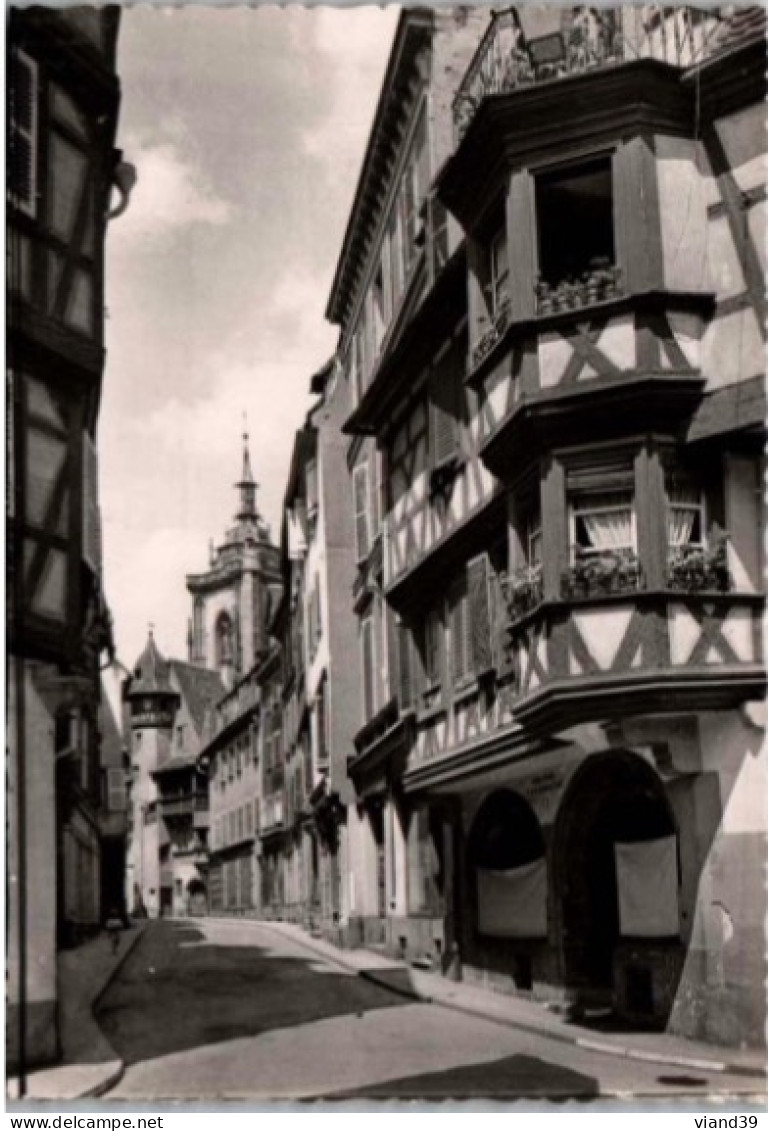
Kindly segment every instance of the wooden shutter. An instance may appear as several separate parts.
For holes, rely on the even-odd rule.
[[[491,628],[490,594],[489,590],[490,572],[487,554],[482,554],[468,561],[467,570],[467,580],[469,607],[469,618],[471,633],[471,658],[474,671],[478,674],[489,669],[493,663]]]
[[[363,620],[361,627],[361,643],[363,686],[363,704],[365,721],[371,720],[375,712],[374,687],[374,654],[373,620],[370,616]]]
[[[30,216],[35,216],[37,208],[37,128],[38,75],[36,63],[21,51],[13,51],[10,62],[10,96],[9,177],[11,196],[14,204]]]
[[[98,460],[95,446],[88,432],[83,431],[83,525],[82,558],[95,574],[100,575],[102,566],[102,546],[101,523],[98,495]]]
[[[356,556],[358,561],[363,561],[368,555],[370,546],[369,527],[369,497],[368,468],[367,464],[361,464],[354,469],[353,476],[354,515],[355,519]]]
[[[453,682],[458,683],[468,674],[470,651],[467,644],[467,637],[469,629],[469,622],[467,600],[466,578],[463,578],[453,586],[449,603],[450,611],[451,665]]]
[[[399,689],[399,705],[401,711],[409,710],[414,706],[415,698],[415,678],[414,651],[410,629],[400,622],[393,627],[397,642]]]
[[[455,364],[443,364],[432,376],[430,385],[431,417],[430,421],[431,429],[430,445],[432,466],[438,466],[456,456],[459,444],[458,400]]]
[[[318,501],[318,485],[317,466],[316,462],[313,458],[306,463],[306,500],[307,510],[310,514],[317,509]]]

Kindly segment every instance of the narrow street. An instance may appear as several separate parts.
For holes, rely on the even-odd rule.
[[[598,1054],[429,1004],[410,1001],[320,958],[267,924],[244,921],[153,921],[100,1004],[96,1019],[127,1069],[106,1100],[348,1097],[403,1098],[489,1097],[592,1098],[603,1096],[705,1094],[712,1091],[754,1092],[754,1081],[718,1074],[711,1081],[702,1073],[672,1074],[659,1065]]]

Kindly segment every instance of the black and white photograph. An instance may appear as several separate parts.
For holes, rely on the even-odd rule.
[[[738,1111],[752,1128],[766,1105],[766,834],[768,826],[765,659],[766,7],[522,4],[514,6],[12,5],[6,9],[6,1110],[253,1112],[268,1104],[343,1111],[496,1105],[495,1111]]]

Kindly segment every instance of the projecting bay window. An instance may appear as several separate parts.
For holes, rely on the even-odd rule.
[[[491,226],[490,232],[475,245],[472,251],[475,302],[472,364],[479,364],[502,336],[508,325],[511,313],[511,298],[509,252],[506,225],[501,217],[497,217],[496,223]]]
[[[615,296],[621,289],[617,266],[614,230],[614,196],[611,157],[606,156],[549,172],[542,172],[535,176],[535,196],[538,243],[538,278],[536,282],[537,313],[544,315],[587,305]]]
[[[503,578],[502,589],[509,621],[517,621],[538,606],[543,599],[542,552],[542,528],[541,513],[538,503],[529,500],[527,505],[521,505],[521,515],[516,525],[517,548],[515,567]]]
[[[637,589],[641,580],[637,549],[637,523],[632,468],[628,466],[624,469],[616,469],[613,475],[598,471],[575,476],[576,482],[568,486],[569,566],[563,575],[563,596],[570,597],[586,596]]]
[[[728,560],[726,534],[716,522],[708,523],[705,495],[699,486],[683,475],[669,471],[666,480],[667,516],[667,547],[666,580],[670,588],[691,592],[703,590],[728,591],[732,586]]]

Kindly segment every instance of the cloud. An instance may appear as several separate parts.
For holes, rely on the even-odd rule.
[[[166,138],[153,141],[126,140],[123,145],[126,156],[137,168],[138,180],[132,194],[128,210],[110,234],[113,243],[134,246],[136,239],[151,240],[171,236],[192,225],[222,226],[233,218],[233,209],[230,203],[217,195],[207,181],[200,162],[193,153],[185,152],[183,138]]]
[[[320,123],[314,123],[303,131],[301,139],[305,154],[323,162],[329,183],[347,196],[356,181],[382,82],[399,8],[393,7],[377,10],[369,8],[335,10],[325,7],[313,14],[312,35],[303,46],[325,61],[333,93],[332,110]]]

